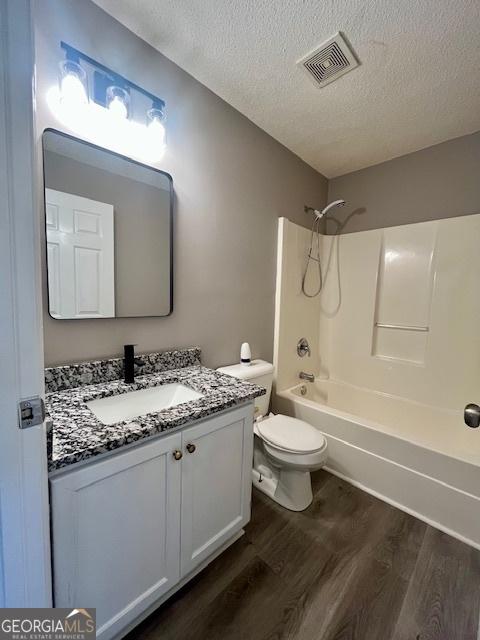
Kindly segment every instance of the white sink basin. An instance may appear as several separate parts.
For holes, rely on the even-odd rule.
[[[85,403],[102,423],[106,425],[112,425],[118,422],[130,419],[150,413],[158,412],[164,409],[182,404],[202,397],[202,394],[180,383],[172,383],[95,400]]]

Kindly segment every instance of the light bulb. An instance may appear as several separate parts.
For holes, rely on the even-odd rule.
[[[109,110],[117,119],[128,119],[129,94],[121,87],[115,86],[111,86],[107,88],[106,99],[106,103]]]
[[[149,134],[151,134],[153,139],[152,142],[161,147],[165,146],[165,142],[166,134],[164,123],[165,119],[165,113],[163,109],[156,108],[152,108],[147,112],[148,130]]]
[[[165,145],[165,128],[161,121],[153,120],[148,126],[148,131],[155,137],[156,141],[159,145]]]
[[[65,60],[60,63],[60,98],[62,102],[67,102],[71,104],[85,104],[88,100],[88,95],[86,87],[86,76],[85,71],[81,68],[79,64],[69,60]]]
[[[116,117],[124,119],[128,117],[128,111],[126,106],[120,98],[116,96],[109,104],[108,108],[111,113]]]

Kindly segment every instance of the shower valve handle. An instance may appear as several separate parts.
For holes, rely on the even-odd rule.
[[[472,428],[478,428],[480,425],[480,406],[476,404],[471,403],[466,405],[464,412],[464,420],[466,425]]]
[[[306,338],[302,338],[298,341],[297,346],[297,353],[299,357],[303,357],[306,355],[311,356],[311,352],[309,344]]]

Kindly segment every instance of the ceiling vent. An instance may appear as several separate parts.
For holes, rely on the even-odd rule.
[[[339,32],[333,36],[296,63],[303,68],[318,87],[323,87],[358,66],[359,62],[342,34]]]

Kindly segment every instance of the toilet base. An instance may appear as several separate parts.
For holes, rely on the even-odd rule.
[[[303,511],[310,505],[313,499],[310,472],[290,469],[268,469],[269,473],[265,474],[255,468],[252,471],[252,477],[253,485],[283,507],[293,511]]]

